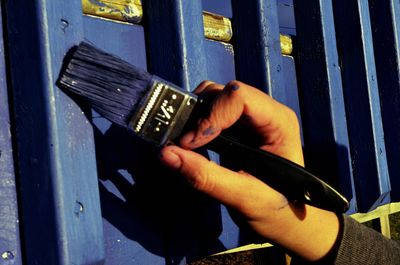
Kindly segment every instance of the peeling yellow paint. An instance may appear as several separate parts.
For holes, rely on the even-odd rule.
[[[134,23],[139,23],[143,16],[143,12],[141,2],[140,0],[82,0],[82,9],[84,14],[86,14],[105,18],[120,21]]]
[[[231,40],[232,36],[232,27],[230,19],[227,18],[222,16],[205,11],[203,11],[203,17],[204,29],[205,37],[211,39],[221,41],[228,42]]]
[[[281,50],[282,54],[287,55],[291,55],[293,50],[293,45],[291,37],[287,35],[280,34],[280,42]]]
[[[141,0],[82,0],[82,9],[84,14],[118,22],[127,23],[134,23],[136,24],[141,22],[143,15]],[[209,39],[229,43],[233,36],[232,24],[230,19],[217,14],[214,14],[203,10],[203,20],[205,37]],[[280,40],[281,52],[285,55],[291,55],[293,48],[292,38],[288,35],[280,34]]]

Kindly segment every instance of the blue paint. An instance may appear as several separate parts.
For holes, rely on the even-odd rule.
[[[276,1],[265,1],[261,0],[253,1],[248,1],[232,0],[233,18],[233,44],[235,48],[235,60],[236,78],[239,80],[254,86],[266,92],[279,101],[285,103],[287,95],[285,88],[285,82],[283,78],[281,49],[280,46],[279,25]]]
[[[277,1],[278,9],[278,14],[280,30],[281,33],[292,35],[296,35],[296,28],[294,10],[293,4],[293,0],[279,0]]]
[[[117,56],[135,66],[145,69],[147,68],[145,43],[143,26],[124,24],[89,16],[83,16],[84,33],[85,39],[94,44],[99,48]]]
[[[300,111],[293,57],[280,57],[279,31],[295,34],[291,0],[269,1],[232,1],[233,11],[229,1],[161,1],[153,0],[143,1],[146,28],[82,16],[79,1],[65,3],[60,0],[7,1],[7,35],[10,45],[11,68],[16,125],[15,145],[18,150],[11,150],[7,99],[2,49],[0,52],[0,136],[7,136],[0,143],[0,173],[14,183],[14,171],[11,151],[16,152],[20,183],[23,190],[20,203],[24,216],[22,239],[26,263],[51,264],[95,263],[116,264],[177,264],[249,242],[249,234],[233,222],[226,208],[191,190],[175,176],[166,176],[165,170],[156,163],[156,150],[93,113],[94,128],[88,122],[79,108],[54,85],[63,56],[70,46],[84,38],[140,67],[145,68],[189,90],[194,89],[201,80],[208,79],[224,84],[236,78],[260,88],[294,109],[300,118]],[[364,1],[335,1],[335,15],[341,61],[338,57],[331,1],[313,0],[302,3],[296,12],[301,32],[298,37],[299,44],[304,43],[296,60],[300,85],[301,109],[307,165],[321,172],[321,177],[334,182],[352,200],[354,213],[356,198],[362,212],[390,199],[388,195],[390,188],[384,156],[388,156],[392,198],[399,195],[399,174],[393,172],[398,150],[391,149],[398,145],[398,117],[397,90],[399,48],[393,44],[399,35],[399,2],[392,0],[389,15],[387,3],[370,0],[373,36],[384,35],[383,43],[387,49],[375,49],[376,70],[375,74],[368,14],[368,4]],[[20,252],[16,205],[15,185],[0,188],[0,210],[6,203],[12,210],[10,214],[0,214],[0,224],[12,225],[5,240],[0,240],[0,253],[10,253],[8,263],[21,265],[22,257]],[[201,9],[232,17],[235,32],[232,45],[203,39]],[[379,95],[382,101],[383,136],[380,121]],[[350,151],[353,160],[356,195],[352,177]],[[207,153],[212,160],[219,161],[219,156],[214,153]],[[361,34],[360,20],[365,39],[358,38]],[[386,140],[386,153],[382,137]],[[376,78],[380,89],[378,96]],[[96,191],[99,184],[100,197]]]
[[[341,75],[337,50],[332,5],[332,1],[322,0],[304,2],[295,0],[295,7],[297,31],[297,61],[299,80],[303,129],[305,158],[306,167],[320,177],[340,190],[352,203],[352,212],[356,211],[354,204],[356,196],[354,188],[351,164],[350,149],[347,127]]]
[[[55,1],[38,0],[29,2],[13,1],[5,1],[7,13],[7,30],[11,65],[10,69],[13,86],[14,109],[16,125],[15,146],[18,159],[17,163],[21,188],[21,208],[24,216],[23,223],[24,260],[29,264],[100,264],[104,261],[103,230],[100,209],[92,128],[79,107],[55,85],[64,56],[71,47],[83,38],[82,25],[81,1]],[[77,200],[83,205],[84,211],[77,216],[75,210]]]
[[[400,46],[399,42],[400,32],[400,5],[399,1],[383,1],[370,0],[369,2],[375,57],[377,77],[379,87],[384,133],[391,185],[391,197],[392,201],[400,201],[400,170],[398,163],[400,156],[400,151],[398,147],[400,146],[400,123],[399,119],[400,115]]]
[[[235,71],[233,47],[231,44],[208,40],[205,40],[205,50],[207,51],[204,56],[205,56],[207,64],[207,79],[211,80],[220,84],[225,84],[230,81],[235,79]]]
[[[231,1],[227,0],[221,0],[217,1],[213,0],[202,0],[202,9],[209,12],[221,15],[225,17],[231,18],[232,16],[232,12]]]
[[[339,0],[333,2],[338,50],[340,55],[345,104],[349,136],[350,147],[356,192],[358,209],[363,212],[370,210],[381,204],[389,202],[390,187],[383,131],[374,54],[372,43],[372,37],[368,6],[368,2],[364,0],[352,1]]]
[[[207,128],[206,130],[204,130],[202,134],[205,136],[210,136],[216,133],[216,131],[220,131],[218,129],[211,127]]]
[[[232,85],[234,86],[230,86],[230,89],[233,91],[235,91],[239,89],[240,87],[237,85]]]
[[[218,57],[212,58],[207,54],[202,21],[202,6],[199,0],[193,1],[177,0],[165,2],[165,1],[150,0],[143,3],[146,19],[148,44],[147,49],[150,71],[178,85],[187,90],[192,90],[202,81],[210,78],[211,74],[219,80],[226,81],[232,74],[231,56],[227,52],[222,53],[224,57],[219,61]],[[169,214],[170,217],[166,227],[166,245],[167,263],[183,263],[198,257],[224,250],[226,245],[238,245],[238,237],[224,237],[228,240],[221,243],[220,236],[222,232],[233,234],[238,231],[222,231],[223,221],[229,224],[233,222],[230,217],[222,216],[220,205],[214,201],[196,193],[184,186],[179,185],[171,186],[172,177],[162,176],[168,180],[169,197],[173,202],[174,209],[167,207],[173,214]],[[213,46],[215,55],[225,47],[218,44],[207,42],[207,47]],[[228,58],[227,70],[223,70],[224,58]],[[218,61],[217,65],[212,64]]]
[[[152,148],[127,133],[125,129],[121,129],[93,112],[93,120],[95,132],[95,143],[100,192],[101,206],[103,219],[104,243],[106,254],[105,264],[165,264],[165,245],[163,231],[164,213],[168,207],[163,203],[157,204],[157,200],[168,202],[167,200],[159,198],[167,193],[151,187],[159,179],[152,177],[160,174],[153,168],[160,168],[154,165],[157,163],[156,154],[148,151]],[[146,52],[144,30],[142,26],[117,23],[88,16],[84,16],[83,21],[85,39],[102,49],[113,54],[138,67],[147,69]]]
[[[201,1],[188,1],[176,0],[165,3],[153,0],[149,0],[143,3],[145,15],[148,19],[147,24],[148,43],[150,66],[150,72],[154,73],[167,80],[176,84],[186,90],[192,90],[202,81],[206,79],[207,69],[206,60],[204,55],[205,51],[204,44],[205,40],[202,19],[202,10]]]
[[[277,8],[279,23],[280,32],[285,34],[296,35],[296,29],[294,15],[293,4],[293,0],[277,0]],[[213,0],[202,0],[202,4],[203,10],[213,13],[221,15],[225,17],[232,18],[232,8],[231,1],[227,0],[221,0],[217,1]]]
[[[18,208],[16,178],[15,174],[12,144],[12,138],[9,106],[8,102],[9,98],[7,88],[6,72],[5,55],[3,43],[3,11],[0,4],[0,91],[0,264],[7,264],[18,265],[22,264],[21,244],[19,226],[19,217]]]
[[[291,108],[295,112],[298,119],[300,125],[300,129],[302,144],[304,145],[302,122],[302,118],[301,115],[299,98],[298,85],[296,74],[296,67],[294,58],[291,56],[283,56],[282,59],[283,64],[282,65],[282,70],[284,74],[285,78],[285,87],[287,94],[285,105]]]
[[[72,56],[65,68],[59,79],[60,86],[72,94],[78,95],[84,98],[91,107],[103,117],[114,123],[124,127],[129,127],[129,121],[132,117],[132,111],[137,108],[141,100],[146,94],[149,87],[153,84],[152,75],[141,68],[137,67],[109,54],[86,42],[81,42],[74,50]],[[132,74],[121,76],[121,73],[126,73],[126,70]],[[113,102],[114,104],[107,104],[103,102]],[[100,61],[101,67],[98,66]]]

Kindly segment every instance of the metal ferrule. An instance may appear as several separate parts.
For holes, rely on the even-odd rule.
[[[156,80],[152,85],[147,94],[142,100],[139,108],[133,116],[130,123],[130,128],[139,136],[146,140],[159,145],[164,145],[168,142],[174,139],[180,135],[197,101],[197,97],[191,93],[183,91],[173,85],[164,83]]]

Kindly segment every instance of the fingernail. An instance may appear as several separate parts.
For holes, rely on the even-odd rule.
[[[161,156],[162,159],[165,164],[171,168],[175,169],[179,169],[182,163],[180,157],[175,153],[171,151],[165,151]]]

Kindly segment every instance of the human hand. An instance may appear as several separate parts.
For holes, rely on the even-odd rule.
[[[193,149],[204,145],[216,137],[221,131],[230,127],[237,122],[244,124],[249,131],[253,131],[254,135],[258,136],[258,144],[260,148],[290,160],[300,165],[304,165],[302,151],[299,126],[296,115],[290,108],[278,102],[259,90],[237,81],[232,81],[225,86],[208,81],[203,81],[194,92],[197,94],[218,94],[213,103],[208,116],[202,117],[198,123],[198,128],[187,133],[181,138],[180,145],[186,149]]]
[[[336,215],[307,205],[297,205],[287,200],[284,196],[256,178],[244,172],[235,172],[220,166],[191,150],[200,147],[214,139],[220,132],[238,122],[242,122],[259,136],[259,148],[283,157],[304,166],[300,137],[299,126],[295,113],[290,109],[257,89],[237,81],[233,81],[224,86],[205,80],[194,92],[198,93],[218,93],[208,115],[200,119],[196,128],[186,133],[180,140],[180,146],[166,146],[161,151],[161,161],[167,166],[180,172],[194,188],[211,196],[240,213],[252,228],[261,235],[310,260],[315,260],[326,254],[335,241],[338,231],[338,223]],[[316,243],[312,250],[308,241],[311,236],[315,238],[314,232],[324,228],[323,237],[312,242]],[[322,227],[316,226],[322,219],[329,224]]]

